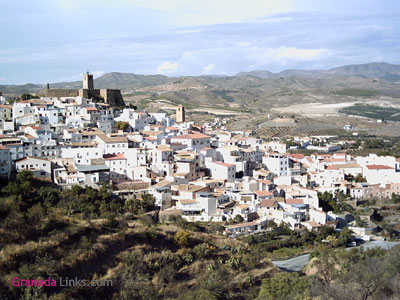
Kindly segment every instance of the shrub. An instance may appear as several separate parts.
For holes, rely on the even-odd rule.
[[[179,248],[183,248],[188,246],[189,245],[190,233],[184,230],[180,230],[175,234],[174,239]]]

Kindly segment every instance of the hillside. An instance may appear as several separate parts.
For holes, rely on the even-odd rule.
[[[188,105],[215,107],[219,106],[236,109],[257,111],[274,107],[287,106],[295,104],[319,102],[326,103],[334,103],[338,101],[336,94],[340,96],[340,102],[351,102],[356,98],[361,101],[383,97],[387,97],[395,99],[400,98],[400,66],[384,63],[370,63],[366,64],[344,66],[326,70],[287,70],[277,73],[261,70],[239,73],[233,76],[192,76],[170,77],[159,75],[142,75],[114,72],[105,74],[95,79],[95,88],[114,88],[121,89],[126,101],[135,103],[147,99],[163,98],[173,102]],[[12,96],[17,96],[23,93],[40,93],[44,85],[27,84],[20,86],[14,85],[0,86],[4,94]],[[81,88],[81,81],[74,82],[52,83],[50,88]]]

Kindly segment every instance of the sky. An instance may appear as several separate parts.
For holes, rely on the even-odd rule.
[[[80,80],[83,73],[89,70],[97,77],[108,72],[126,72],[138,74],[161,74],[169,76],[194,75],[233,75],[241,71],[262,70],[277,72],[287,69],[326,69],[343,65],[385,61],[389,63],[400,64],[400,2],[396,0],[334,0],[200,0],[89,0],[0,0],[0,85],[7,84],[42,83]]]

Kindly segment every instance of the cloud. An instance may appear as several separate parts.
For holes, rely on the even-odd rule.
[[[192,29],[194,30],[189,29],[187,30],[179,30],[175,32],[178,34],[184,34],[195,33],[203,31],[204,30],[198,29]]]
[[[214,70],[215,66],[216,65],[212,63],[208,65],[203,68],[203,74],[209,74]]]
[[[82,79],[76,74],[90,70],[100,70],[94,76],[99,76],[104,72],[114,71],[141,74],[150,74],[159,73],[172,76],[187,75],[218,74],[232,75],[242,71],[261,69],[277,72],[287,69],[325,69],[348,64],[364,63],[374,61],[385,61],[391,63],[400,63],[399,52],[400,21],[399,14],[374,14],[361,16],[357,15],[333,14],[306,12],[273,15],[260,20],[202,26],[196,26],[167,29],[163,32],[150,33],[144,32],[127,37],[112,38],[108,37],[70,40],[59,45],[51,44],[25,45],[18,47],[7,44],[0,48],[0,77],[7,77],[7,83],[42,82],[55,82],[70,78]]]
[[[301,49],[293,47],[282,47],[273,50],[276,52],[276,58],[287,58],[304,61],[319,59],[321,55],[325,54],[329,52],[327,49]]]
[[[157,73],[164,74],[168,74],[173,73],[178,70],[179,64],[170,62],[171,61],[167,61],[158,66],[157,71]]]

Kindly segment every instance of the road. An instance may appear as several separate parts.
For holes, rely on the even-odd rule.
[[[272,263],[283,271],[292,272],[297,272],[301,270],[308,262],[309,258],[309,254],[305,254],[305,255],[298,256],[287,260],[281,261],[272,261]],[[363,247],[364,249],[368,249],[378,247],[388,250],[393,247],[400,244],[400,242],[380,241],[371,241],[373,242],[369,242],[365,243],[357,247]],[[351,248],[347,248],[347,250],[351,249],[352,247]]]

